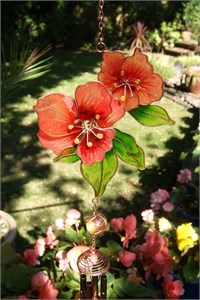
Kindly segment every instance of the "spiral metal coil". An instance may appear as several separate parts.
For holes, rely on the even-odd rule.
[[[93,276],[97,276],[101,275],[107,271],[109,269],[110,265],[110,264],[107,258],[103,253],[98,250],[91,251],[91,250],[92,249],[88,250],[79,256],[77,263],[79,271],[82,274]]]

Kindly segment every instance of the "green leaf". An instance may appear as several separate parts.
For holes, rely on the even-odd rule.
[[[67,163],[73,163],[79,160],[80,158],[76,153],[76,148],[74,147],[70,147],[65,149],[54,159],[54,162]]]
[[[139,123],[145,126],[154,127],[152,126],[169,125],[173,125],[175,122],[172,120],[170,118],[167,112],[161,107],[153,105],[149,105],[145,106],[144,105],[140,105],[139,107],[130,111],[129,110],[130,115],[136,119]]]
[[[40,271],[40,269],[32,268],[29,267],[23,264],[17,264],[5,269],[3,267],[2,272],[2,278],[1,276],[2,281],[2,285],[4,288],[17,294],[22,293],[30,289],[30,280],[33,275]]]
[[[67,268],[66,272],[68,279],[67,277],[67,282],[69,280],[73,280],[79,283],[80,279],[80,275],[76,272],[72,271],[74,270],[68,269]]]
[[[72,290],[66,291],[60,290],[59,295],[58,293],[58,298],[56,299],[73,299],[73,294]]]
[[[83,242],[85,240],[87,232],[86,231],[84,227],[83,227],[80,229],[79,230],[77,233],[78,239],[79,239],[79,243]]]
[[[106,272],[107,280],[107,299],[116,299],[117,297],[117,296],[114,291],[112,287],[113,284],[115,279],[112,273],[108,272]]]
[[[107,247],[100,247],[99,250],[100,251],[106,255],[106,256],[110,257],[114,254],[113,253],[112,249],[108,249]]]
[[[79,290],[80,289],[80,285],[77,281],[71,280],[67,282],[67,287],[73,290]]]
[[[17,257],[16,253],[12,247],[10,243],[6,243],[1,249],[1,264],[4,265],[8,265],[6,266],[19,262],[19,258]]]
[[[134,138],[130,135],[122,132],[116,129],[115,128],[116,134],[113,141],[113,145],[116,152],[120,159],[126,163],[138,167],[142,171],[145,167],[144,151],[137,145]]]
[[[188,282],[192,281],[197,278],[198,278],[199,270],[199,268],[197,262],[195,262],[192,256],[189,256],[187,263],[184,265],[183,269],[183,273],[184,279]]]
[[[65,231],[67,240],[68,240],[75,243],[79,243],[79,238],[77,232],[72,228],[68,225],[66,225]]]
[[[147,299],[151,298],[155,298],[154,292],[150,289],[141,284],[135,283],[128,280],[124,278],[118,278],[120,279],[115,279],[113,286],[113,288],[116,294],[122,298],[125,296],[135,297],[130,299],[143,299],[147,298]]]
[[[83,163],[81,165],[81,171],[83,176],[93,188],[95,193],[95,196],[101,196],[104,192],[107,184],[114,175],[116,173],[118,162],[117,163],[117,158],[113,150],[110,150],[110,151],[106,153],[104,160],[100,162],[98,162],[90,166]]]
[[[112,250],[113,252],[114,253],[124,250],[123,247],[113,240],[110,240],[106,242],[106,246]]]
[[[195,173],[199,174],[200,172],[200,166],[198,166],[194,169],[194,173]]]
[[[72,247],[72,243],[64,241],[60,241],[59,243],[59,247],[54,247],[54,250],[58,251],[67,249],[68,248]]]
[[[113,274],[109,272],[106,272],[107,280],[107,285],[109,286],[113,284],[115,279]]]

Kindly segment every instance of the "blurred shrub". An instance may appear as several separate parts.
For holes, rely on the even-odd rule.
[[[98,23],[98,8],[97,1],[69,1],[60,0],[56,1],[2,1],[2,40],[4,45],[9,43],[11,36],[17,37],[19,40],[25,37],[32,42],[33,48],[44,42],[53,46],[59,45],[69,48],[76,48],[81,47],[85,44],[91,44],[94,48],[97,41]],[[182,2],[168,1],[146,1],[141,4],[140,1],[105,1],[104,9],[105,23],[105,27],[104,31],[105,41],[108,47],[122,48],[127,46],[132,35],[132,25],[139,20],[147,26],[150,31],[159,27],[163,19],[167,22],[172,22],[177,12],[182,12],[183,8]]]
[[[185,20],[185,25],[187,30],[191,30],[194,38],[199,41],[200,41],[200,1],[198,0],[191,0],[184,3],[183,18],[184,22]]]
[[[181,25],[180,24],[180,23],[176,21],[165,23],[167,22],[163,21],[159,29],[156,29],[151,32],[150,32],[148,40],[149,42],[155,50],[160,51],[161,51],[167,48],[171,48],[174,47],[177,42],[179,42],[180,38],[180,34],[179,30]]]

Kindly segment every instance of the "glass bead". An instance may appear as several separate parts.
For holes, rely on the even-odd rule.
[[[99,213],[97,213],[92,216],[87,218],[86,221],[86,227],[88,231],[91,235],[101,235],[106,229],[107,225],[107,221],[104,215]]]

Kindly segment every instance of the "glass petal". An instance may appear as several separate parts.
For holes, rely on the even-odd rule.
[[[77,102],[79,112],[85,112],[87,115],[87,112],[91,114],[91,111],[94,115],[98,114],[101,117],[105,117],[109,114],[111,113],[111,103],[112,97],[108,92],[104,85],[102,83],[98,82],[90,82],[86,84],[78,86],[75,93],[75,97]]]
[[[103,133],[103,138],[101,139],[97,139],[93,134],[89,135],[89,141],[93,143],[93,147],[88,147],[86,143],[86,134],[80,144],[78,146],[77,151],[77,155],[79,155],[84,163],[90,165],[94,164],[95,162],[99,162],[103,160],[105,156],[105,153],[110,150],[113,146],[112,145],[112,141],[116,132],[112,129],[110,129],[103,131],[99,131],[95,130],[96,133]]]
[[[122,70],[124,71],[124,78],[131,80],[132,79],[139,79],[141,80],[143,78],[151,75],[153,71],[152,65],[148,62],[148,57],[144,54],[142,54],[140,49],[137,48],[135,51],[133,56],[130,56],[126,58],[122,66]]]
[[[44,133],[40,130],[39,129],[38,136],[39,140],[42,145],[43,146],[52,150],[55,154],[59,155],[62,150],[68,147],[72,147],[74,144],[75,135],[70,135],[63,137],[57,137],[59,138],[49,136]]]
[[[101,65],[101,71],[117,78],[120,78],[120,75],[122,64],[124,61],[124,55],[120,52],[109,52],[109,51],[103,53],[103,61]]]

